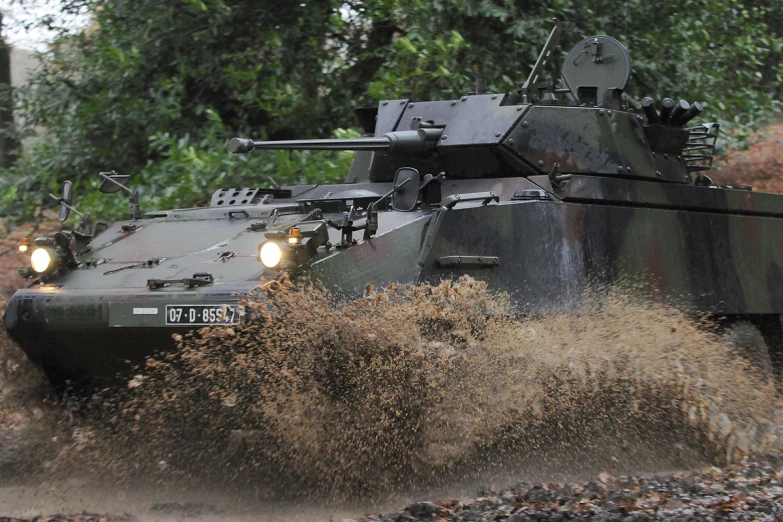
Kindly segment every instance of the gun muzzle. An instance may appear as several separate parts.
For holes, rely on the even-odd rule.
[[[671,123],[671,114],[673,109],[675,105],[674,101],[670,98],[664,98],[661,103],[660,119],[662,124],[667,124],[667,125]]]
[[[253,139],[232,138],[229,143],[229,151],[235,154],[244,153],[248,153],[255,149]]]
[[[653,99],[650,97],[646,97],[641,100],[641,105],[644,112],[647,118],[648,124],[655,124],[660,123],[660,119],[658,114],[655,108]]]

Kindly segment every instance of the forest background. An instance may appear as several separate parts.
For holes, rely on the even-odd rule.
[[[36,22],[56,33],[53,43],[39,57],[41,65],[24,88],[0,92],[3,104],[14,107],[16,125],[0,129],[11,142],[25,143],[0,173],[0,215],[11,221],[32,219],[54,204],[46,199],[66,178],[74,182],[78,207],[102,218],[119,218],[128,206],[122,197],[98,194],[98,172],[114,170],[131,176],[131,185],[141,188],[144,210],[187,206],[206,202],[212,191],[223,186],[266,186],[268,175],[280,184],[336,182],[345,176],[353,153],[278,151],[247,155],[230,155],[226,145],[231,136],[276,139],[360,136],[353,110],[393,98],[451,99],[472,90],[474,75],[486,74],[493,92],[511,92],[522,84],[557,17],[563,26],[563,52],[585,37],[603,33],[620,39],[630,51],[633,67],[628,93],[631,106],[645,96],[704,101],[706,121],[719,120],[731,145],[739,146],[779,115],[783,81],[783,1],[746,0],[642,0],[578,2],[574,0],[63,0],[50,2],[58,14],[87,13],[88,28],[58,27],[56,15]],[[34,0],[13,0],[20,5]]]

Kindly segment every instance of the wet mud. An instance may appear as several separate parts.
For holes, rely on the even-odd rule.
[[[63,485],[112,502],[84,502],[96,511],[118,513],[122,508],[151,518],[257,513],[259,504],[289,520],[292,508],[309,519],[360,518],[366,513],[389,512],[416,519],[416,514],[398,508],[413,500],[472,496],[483,487],[515,501],[480,501],[426,514],[450,520],[464,510],[462,521],[517,516],[501,506],[528,502],[517,498],[532,485],[504,490],[507,484],[588,481],[602,473],[615,477],[734,465],[748,456],[776,451],[783,437],[775,380],[760,375],[705,321],[695,320],[659,303],[638,300],[618,291],[587,300],[582,314],[519,318],[503,295],[490,293],[484,284],[467,278],[436,286],[394,286],[368,290],[361,299],[342,299],[322,289],[283,282],[267,287],[246,304],[247,322],[242,327],[205,329],[175,340],[178,349],[129,375],[125,388],[104,391],[90,398],[51,397],[31,365],[1,374],[4,420],[0,432],[0,500],[15,496],[13,515],[31,515],[22,509],[31,491],[54,487],[65,498],[48,509],[41,501],[38,513],[54,514],[58,505],[79,512]],[[114,498],[118,492],[151,491],[130,507]],[[4,339],[3,364],[27,364]],[[583,499],[571,496],[562,509]],[[629,489],[608,481],[607,489]]]

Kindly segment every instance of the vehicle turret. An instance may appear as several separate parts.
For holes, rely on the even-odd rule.
[[[663,98],[659,113],[652,98],[644,98],[640,104],[641,114],[635,111],[623,92],[630,75],[630,58],[621,43],[607,36],[586,38],[570,51],[561,70],[557,59],[560,29],[556,23],[528,79],[515,94],[486,93],[486,78],[478,75],[475,92],[455,99],[435,101],[383,100],[376,109],[360,109],[357,116],[369,136],[355,139],[325,139],[274,141],[267,142],[235,138],[230,141],[230,150],[237,154],[263,149],[352,150],[359,152],[348,181],[391,182],[398,168],[415,168],[423,174],[444,174],[447,179],[476,179],[559,174],[605,176],[689,184],[693,182],[689,172],[704,169],[704,161],[710,161],[718,128],[713,123],[706,134],[703,126],[695,127],[696,134],[682,127],[703,111],[701,104]]]

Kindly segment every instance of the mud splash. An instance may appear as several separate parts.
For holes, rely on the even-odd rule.
[[[56,423],[49,420],[58,417],[59,408],[53,404],[43,372],[28,360],[20,348],[12,342],[4,328],[0,327],[0,483],[11,474],[18,476],[36,472],[42,461],[53,456],[49,442],[53,432],[57,431]],[[0,317],[4,312],[6,303],[5,298],[0,294]]]
[[[247,307],[249,322],[241,328],[207,328],[178,341],[179,349],[165,360],[151,360],[123,389],[95,396],[72,431],[72,441],[50,465],[49,472],[71,473],[79,466],[91,475],[127,481],[191,481],[202,484],[240,485],[258,490],[347,498],[442,485],[458,480],[558,461],[577,474],[587,455],[596,456],[589,469],[611,466],[616,453],[605,448],[630,444],[690,452],[702,459],[721,462],[776,445],[774,384],[759,377],[715,334],[663,305],[638,302],[618,294],[596,300],[591,309],[577,315],[518,318],[504,296],[490,293],[484,283],[467,278],[437,286],[395,286],[368,290],[362,299],[342,300],[324,290],[281,283],[265,288]]]

